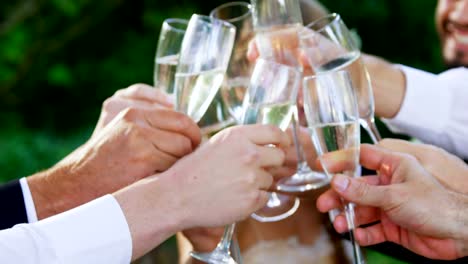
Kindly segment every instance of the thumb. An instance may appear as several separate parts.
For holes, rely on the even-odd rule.
[[[364,181],[359,181],[361,180],[351,178],[344,175],[339,174],[334,176],[332,180],[332,188],[341,196],[345,199],[358,205],[370,206],[382,208],[385,208],[388,200],[387,194],[390,191],[389,186],[376,186],[370,185]]]

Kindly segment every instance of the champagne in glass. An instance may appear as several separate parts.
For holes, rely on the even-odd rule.
[[[300,39],[301,45],[312,68],[318,73],[328,71],[345,69],[349,71],[355,89],[357,93],[360,121],[360,123],[370,136],[373,142],[376,143],[382,139],[375,124],[374,113],[375,109],[371,82],[370,77],[361,58],[361,54],[350,32],[338,14],[332,14],[317,20],[306,26],[301,34]]]
[[[254,24],[256,35],[256,42],[260,57],[280,63],[295,67],[302,71],[302,66],[298,59],[300,44],[298,33],[303,29],[303,23],[299,0],[252,0]],[[298,160],[296,173],[290,177],[281,179],[276,186],[278,191],[292,193],[304,192],[321,188],[325,185],[329,184],[329,179],[322,173],[313,171],[307,164],[301,143],[298,136],[299,115],[295,114],[292,119],[293,137]]]
[[[199,122],[204,115],[222,85],[233,47],[236,28],[228,22],[209,17],[194,14],[190,20],[182,44],[179,61],[176,71],[174,91],[175,89],[176,109],[190,116],[195,122]]]
[[[198,122],[202,118],[219,89],[220,88],[224,78],[224,74],[225,70],[221,68],[201,72],[191,73],[176,73],[175,78],[175,86],[182,92],[178,94],[178,99],[177,110],[185,113],[190,116],[194,120]]]
[[[178,55],[170,55],[160,58],[156,58],[155,62],[154,73],[154,83],[155,87],[160,87],[165,90],[168,94],[172,94],[174,90],[175,79],[175,75],[178,62]]]
[[[319,73],[315,76],[305,78],[303,83],[304,105],[305,113],[310,134],[320,161],[327,155],[338,155],[345,165],[343,170],[338,171],[334,168],[327,167],[327,163],[321,162],[325,173],[331,178],[332,174],[339,173],[345,174],[351,177],[359,177],[358,169],[360,138],[359,121],[359,117],[356,92],[353,86],[349,73],[346,71],[327,71],[329,72]],[[345,213],[350,229],[350,239],[353,246],[353,251],[354,263],[365,263],[361,250],[354,238],[355,218],[353,204],[347,203],[345,206]]]
[[[156,52],[153,79],[154,77],[154,86],[159,88],[172,95],[174,91],[175,75],[183,38],[188,24],[188,20],[172,18],[164,20],[160,33]]]
[[[296,108],[295,104],[288,102],[283,103],[274,103],[268,104],[252,105],[248,106],[244,116],[244,123],[249,124],[256,124],[254,123],[263,124],[271,124],[277,126],[282,130],[286,130],[291,122],[292,117]]]
[[[270,124],[276,125],[281,129],[286,130],[290,124],[296,111],[296,103],[298,90],[302,76],[300,72],[295,68],[272,61],[262,59],[258,59],[253,72],[249,88],[243,102],[244,111],[241,119],[243,124],[251,124],[255,123]],[[268,222],[279,221],[293,214],[297,209],[299,205],[299,200],[290,196],[273,192],[266,206],[253,214],[252,217],[256,220],[262,222]]]

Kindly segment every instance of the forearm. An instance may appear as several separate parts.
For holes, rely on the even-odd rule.
[[[75,150],[51,168],[37,173],[26,178],[29,187],[36,211],[38,220],[46,218],[69,210],[93,200],[111,192],[99,185],[95,181],[89,180],[93,177],[87,177],[90,175],[99,175],[104,173],[91,164],[92,160],[90,152],[85,149],[85,144]]]
[[[120,205],[123,211],[129,227],[132,239],[132,260],[135,260],[163,242],[178,231],[183,228],[183,213],[177,198],[179,195],[170,190],[173,184],[169,177],[152,177],[140,181],[115,193],[114,196]]]
[[[449,214],[447,220],[452,219],[455,221],[452,223],[448,222],[444,222],[445,225],[448,225],[453,227],[451,236],[457,241],[457,246],[459,254],[459,257],[463,257],[468,256],[468,195],[459,193],[451,192],[454,201],[453,205],[449,210]]]
[[[87,189],[80,186],[79,182],[73,181],[73,177],[70,173],[68,167],[64,166],[58,166],[35,174],[26,178],[27,180],[36,211],[38,220],[40,220],[55,215],[73,208],[92,200],[92,199],[97,197],[89,194]]]
[[[364,62],[368,70],[371,77],[373,92],[375,103],[375,111],[376,115],[382,118],[392,118],[397,115],[402,105],[406,90],[406,82],[404,73],[396,66],[379,58],[368,55],[363,55]]]

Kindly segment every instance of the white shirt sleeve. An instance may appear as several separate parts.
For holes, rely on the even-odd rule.
[[[447,71],[441,74],[436,75],[404,66],[400,66],[406,76],[406,94],[399,113],[392,119],[385,119],[383,120],[393,132],[406,134],[416,138],[426,143],[438,146],[464,159],[468,158],[468,110],[468,68],[459,68]]]
[[[25,177],[24,177],[20,179],[20,185],[22,190],[23,198],[25,205],[26,212],[28,220],[28,223],[33,223],[38,221],[37,214],[35,209],[35,205],[30,191],[29,186]]]
[[[13,228],[0,231],[0,263],[45,264],[65,263],[70,264],[131,263],[132,245],[130,232],[124,215],[118,203],[112,195],[107,195],[101,198],[66,212],[37,222],[33,224],[25,224],[17,225]]]

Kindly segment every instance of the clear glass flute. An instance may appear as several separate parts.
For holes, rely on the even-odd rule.
[[[259,59],[256,63],[243,105],[243,113],[241,119],[242,124],[252,124],[256,123],[276,125],[283,130],[287,129],[296,110],[296,98],[301,78],[301,74],[295,68],[269,61]],[[266,207],[262,210],[256,212],[257,216],[265,217],[277,221],[290,216],[298,209],[300,202],[298,198],[274,193],[272,193],[268,203],[272,203],[270,207]],[[191,253],[192,257],[208,263],[227,264],[232,264],[236,263],[231,255],[230,248],[235,228],[235,223],[226,227],[224,234],[214,251],[207,253]]]
[[[304,106],[309,132],[316,150],[318,157],[325,172],[331,178],[333,174],[339,173],[347,175],[351,177],[359,177],[359,152],[360,140],[359,119],[356,90],[353,86],[352,80],[350,74],[346,71],[328,71],[304,79],[303,86]],[[350,231],[350,239],[353,246],[353,258],[355,264],[364,264],[365,260],[359,246],[354,238],[355,222],[354,205],[351,203],[345,203],[345,213]],[[346,165],[338,171],[337,168],[327,167],[327,163],[322,162],[323,158],[329,155],[339,155],[339,159]]]
[[[182,41],[189,21],[184,19],[170,18],[163,22],[159,37],[155,58],[154,75],[153,74],[154,82],[154,86],[164,90],[167,94],[173,94],[174,90],[175,74],[178,62],[180,50],[182,45]]]
[[[248,86],[253,68],[253,64],[246,58],[249,42],[254,38],[254,34],[252,18],[251,5],[246,2],[228,2],[217,7],[210,12],[210,16],[219,19],[224,20],[232,24],[236,27],[236,36],[232,54],[226,74],[225,82],[221,88],[221,96],[231,116],[235,119],[236,123],[240,123],[240,119],[242,112],[242,102]]]
[[[339,14],[334,13],[321,18],[306,26],[300,35],[300,42],[306,58],[316,73],[338,70],[345,70],[349,71],[353,85],[356,90],[358,100],[359,118],[360,124],[368,133],[375,144],[382,139],[375,123],[374,113],[375,109],[373,94],[370,76],[367,71],[361,57],[361,53],[352,35],[344,23]]]
[[[299,0],[252,0],[253,18],[256,35],[256,42],[260,57],[302,69],[301,63],[299,61],[299,43],[298,32],[303,28],[303,22],[300,7]],[[329,183],[329,178],[322,173],[314,171],[310,168],[306,161],[303,148],[298,136],[299,120],[299,115],[295,115],[293,119],[293,137],[298,159],[297,170],[295,174],[278,182],[276,187],[278,191],[294,193],[303,192],[321,188]]]
[[[177,68],[176,69],[174,90],[175,92],[176,110],[183,112],[192,118],[195,122],[199,122],[205,113],[222,85],[233,47],[236,29],[233,25],[228,22],[205,16],[194,14],[191,18],[184,36]]]

